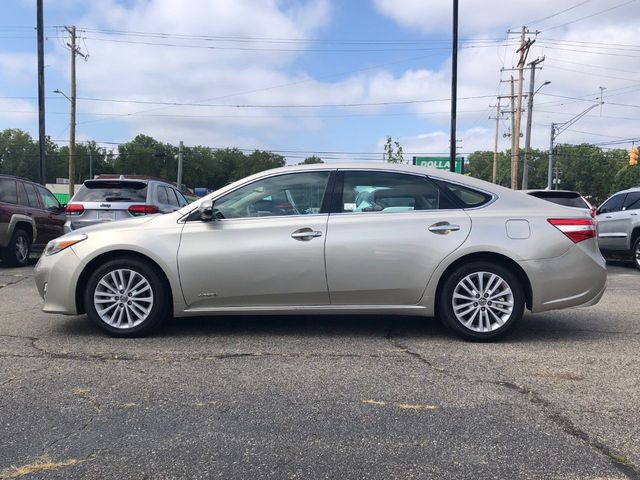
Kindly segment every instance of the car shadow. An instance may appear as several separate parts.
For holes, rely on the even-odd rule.
[[[290,315],[284,316],[272,315],[248,316],[207,316],[175,318],[168,321],[148,338],[162,341],[181,340],[202,337],[257,337],[325,338],[355,337],[368,338],[383,337],[393,340],[415,340],[439,342],[443,341],[468,343],[455,335],[436,318],[381,315]],[[551,312],[537,315],[527,314],[499,344],[515,344],[585,342],[601,339],[604,332],[588,329],[588,322],[582,323],[578,320],[555,315]],[[106,335],[84,315],[56,320],[54,328],[57,335],[91,338],[100,337]]]

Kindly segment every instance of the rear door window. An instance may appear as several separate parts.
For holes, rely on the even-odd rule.
[[[339,211],[346,213],[375,212],[403,212],[419,210],[432,210],[452,208],[456,208],[440,190],[435,183],[422,176],[390,172],[368,171],[345,171],[344,176],[341,205]]]
[[[0,202],[16,204],[18,203],[16,181],[12,179],[0,178]]]
[[[30,207],[37,208],[42,208],[34,185],[26,183],[24,185],[28,199],[28,203]]]
[[[169,198],[168,193],[166,187],[160,185],[160,186],[157,187],[157,191],[158,203],[162,205],[166,205],[169,204]]]
[[[167,188],[168,192],[167,193],[169,202],[168,203],[173,206],[178,207],[179,205],[178,200],[176,196],[176,191],[172,188]]]
[[[28,198],[25,190],[24,183],[19,181],[17,182],[18,192],[18,203],[19,203],[24,206],[29,206]]]
[[[633,192],[628,194],[624,202],[623,206],[623,210],[636,210],[640,209],[640,192]]]
[[[626,194],[617,194],[605,202],[598,210],[598,214],[607,213],[611,213],[616,212],[621,210],[623,205]]]
[[[85,182],[81,189],[77,192],[73,199],[74,202],[138,202],[145,203],[147,195],[147,184],[143,182],[121,181],[97,181],[94,180]]]

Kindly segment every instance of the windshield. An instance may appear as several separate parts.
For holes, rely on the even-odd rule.
[[[578,193],[566,192],[535,192],[530,194],[531,195],[548,201],[559,205],[571,207],[583,208],[588,209],[588,206]]]
[[[147,184],[143,182],[101,181],[91,181],[84,184],[73,198],[72,202],[146,202],[147,192]]]

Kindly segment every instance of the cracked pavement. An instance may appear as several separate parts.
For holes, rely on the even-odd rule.
[[[363,478],[463,478],[640,479],[640,274],[625,264],[610,265],[609,289],[597,307],[526,316],[515,332],[499,344],[475,344],[458,341],[433,319],[389,317],[255,317],[174,319],[154,337],[129,340],[107,338],[84,318],[42,314],[30,267],[0,270],[0,479],[7,477],[11,467],[24,466],[46,456],[57,467],[29,474],[22,478]]]

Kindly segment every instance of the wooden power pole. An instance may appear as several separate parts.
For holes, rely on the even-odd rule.
[[[87,57],[78,49],[76,42],[76,26],[65,27],[66,31],[70,34],[71,43],[66,43],[71,52],[71,90],[69,99],[71,104],[70,113],[70,128],[69,151],[69,200],[73,197],[75,190],[75,139],[76,117],[76,56],[79,55],[86,59]]]
[[[512,157],[511,180],[511,189],[518,189],[518,175],[519,153],[521,125],[522,107],[523,90],[524,68],[529,50],[535,41],[530,39],[526,38],[527,31],[527,27],[523,25],[520,35],[520,47],[517,51],[520,55],[517,66],[518,74],[518,86],[517,101],[514,114],[515,115],[514,128],[512,132]]]
[[[44,33],[43,35],[44,23],[43,0],[37,0],[37,38],[38,90],[39,129],[39,181],[42,185],[46,185],[46,151],[45,116],[45,101],[44,64]]]

